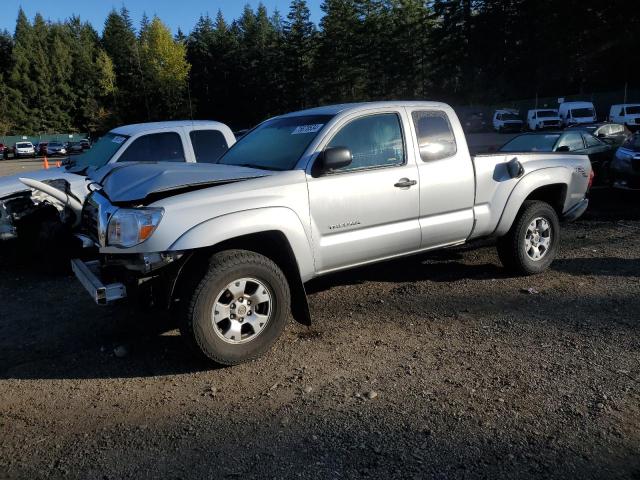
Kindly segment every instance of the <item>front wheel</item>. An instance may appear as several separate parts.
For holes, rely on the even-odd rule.
[[[289,316],[290,292],[286,278],[280,268],[265,256],[245,250],[228,250],[213,255],[210,260],[208,271],[192,291],[182,295],[186,307],[180,318],[181,333],[195,351],[213,362],[224,365],[234,365],[254,359],[265,353],[281,335]]]
[[[499,258],[506,268],[519,274],[528,275],[540,273],[547,269],[555,258],[559,245],[559,220],[556,212],[547,202],[537,201],[527,201],[523,205],[508,233],[499,239],[497,246]]]

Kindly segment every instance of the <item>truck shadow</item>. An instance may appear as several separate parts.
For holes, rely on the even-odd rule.
[[[344,286],[361,284],[368,281],[381,282],[415,282],[419,281],[450,282],[466,279],[484,280],[488,279],[509,278],[514,276],[501,266],[496,255],[496,263],[467,264],[463,263],[465,251],[469,251],[470,247],[464,247],[459,249],[438,251],[387,261],[327,275],[314,280],[306,284],[307,293],[316,293],[340,285]]]
[[[79,284],[70,276],[51,277],[23,268],[4,268],[0,280],[0,297],[2,304],[0,319],[0,379],[70,378],[75,379],[147,377],[197,372],[216,368],[195,358],[185,345],[168,316],[155,311],[145,311],[129,308],[125,304],[100,308],[89,300]],[[355,285],[367,282],[398,283],[389,293],[380,293],[385,304],[401,313],[405,296],[421,296],[418,312],[457,311],[463,307],[490,312],[492,308],[517,311],[528,297],[518,292],[522,282],[514,282],[510,294],[506,295],[503,287],[490,289],[490,294],[475,295],[472,290],[463,298],[454,292],[433,300],[427,293],[430,285],[419,282],[454,282],[460,280],[510,279],[511,275],[499,265],[497,258],[481,251],[465,253],[465,249],[436,252],[369,266],[319,279],[308,284],[309,294],[333,295],[329,291],[332,287]],[[588,258],[559,259],[552,266],[553,271],[571,275],[640,277],[640,259],[606,258]],[[550,298],[544,297],[550,319],[556,317],[554,311],[562,311],[570,300],[563,297]],[[312,316],[318,318],[332,313],[324,302],[332,300],[324,296],[321,307],[312,297]],[[387,316],[382,316],[379,321],[387,321]]]

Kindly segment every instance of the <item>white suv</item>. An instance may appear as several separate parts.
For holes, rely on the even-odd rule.
[[[16,142],[14,149],[14,155],[16,158],[27,157],[31,157],[35,158],[36,155],[34,145],[30,142]]]

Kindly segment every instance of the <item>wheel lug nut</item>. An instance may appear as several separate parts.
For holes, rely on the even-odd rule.
[[[231,314],[230,317],[230,319],[235,319],[236,315],[235,317],[235,314]]]

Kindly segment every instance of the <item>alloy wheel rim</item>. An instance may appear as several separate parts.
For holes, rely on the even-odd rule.
[[[219,293],[216,297],[212,311],[212,320],[213,328],[220,339],[227,343],[234,344],[248,343],[258,337],[264,330],[271,318],[273,306],[273,294],[266,284],[255,278],[244,277],[228,283]]]
[[[545,217],[536,217],[528,226],[525,235],[524,243],[526,252],[529,258],[534,261],[539,261],[546,256],[551,246],[552,234],[551,224]]]

